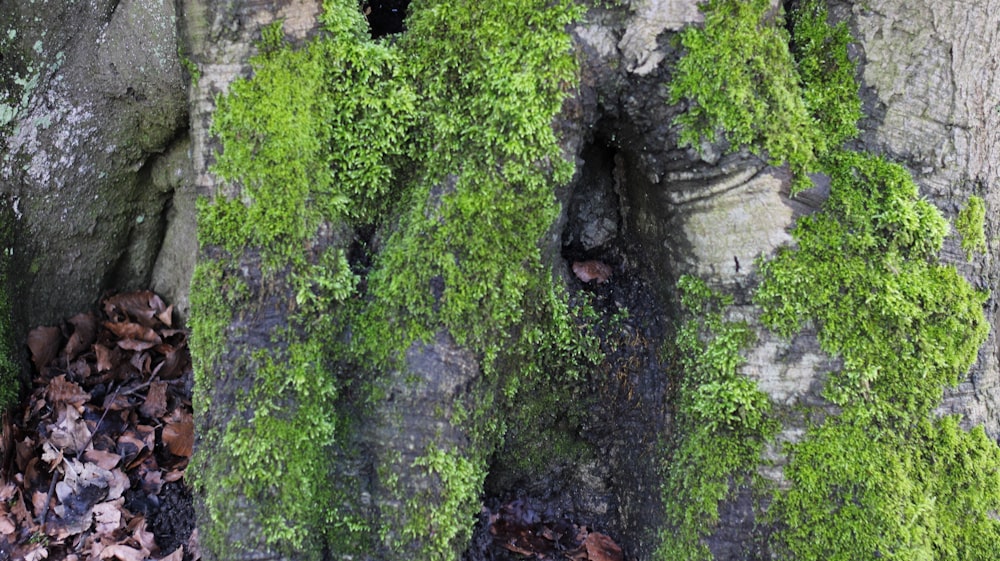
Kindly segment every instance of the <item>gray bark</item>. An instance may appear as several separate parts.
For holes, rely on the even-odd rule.
[[[143,2],[128,0],[117,2],[5,2],[0,22],[5,40],[4,81],[7,111],[2,130],[3,159],[0,170],[3,192],[13,199],[18,216],[13,270],[19,282],[17,314],[20,327],[52,322],[91,306],[103,291],[148,286],[153,265],[162,240],[171,199],[179,184],[152,171],[157,160],[185,148],[173,146],[188,124],[185,88],[178,59],[173,3],[169,1]]]
[[[20,54],[3,60],[11,119],[0,120],[2,193],[12,198],[17,215],[13,267],[18,285],[12,301],[19,328],[58,320],[92,304],[102,291],[152,285],[184,309],[195,257],[194,196],[238,193],[209,172],[216,146],[208,130],[215,97],[248,71],[260,27],[284,18],[286,37],[303,41],[316,31],[320,2],[189,0],[116,2],[5,3],[0,13],[0,44]],[[695,274],[737,298],[735,314],[754,322],[759,312],[749,302],[755,259],[789,242],[793,220],[822,204],[823,188],[791,199],[788,173],[744,155],[697,154],[677,148],[672,121],[679,109],[666,104],[670,65],[679,55],[668,41],[672,33],[700,17],[693,1],[633,0],[629,10],[592,10],[587,21],[571,29],[581,62],[581,88],[556,122],[566,152],[578,158],[577,178],[558,194],[565,210],[542,249],[566,286],[578,290],[565,249],[613,263],[616,279],[605,296],[623,302],[650,302],[649,310],[633,310],[632,329],[652,339],[634,350],[640,364],[616,379],[612,366],[587,397],[607,396],[575,430],[597,453],[577,466],[553,465],[533,474],[500,457],[492,468],[485,491],[497,499],[518,491],[602,526],[637,559],[650,559],[661,522],[659,448],[669,425],[669,391],[655,352],[676,314],[675,280],[682,274]],[[953,236],[944,256],[978,287],[994,288],[1000,278],[995,239],[1000,230],[997,152],[1000,147],[997,2],[959,3],[876,1],[860,3],[833,1],[832,17],[849,23],[856,38],[866,116],[858,147],[906,163],[926,196],[951,219],[972,193],[986,198],[989,251],[968,263]],[[366,427],[354,437],[368,456],[344,458],[331,471],[349,478],[346,492],[376,513],[396,510],[400,488],[388,489],[374,473],[381,467],[396,471],[403,492],[418,493],[437,485],[409,467],[431,442],[467,448],[469,435],[444,430],[451,404],[481,397],[477,359],[445,337],[409,352],[405,370],[391,374],[384,391],[393,396],[359,418]],[[807,333],[787,342],[761,329],[743,370],[781,407],[822,407],[823,374],[836,366]],[[993,438],[1000,436],[1000,349],[993,331],[968,379],[947,395],[940,410],[961,414],[968,426],[982,424]],[[235,354],[265,348],[293,294],[288,286],[261,288],[256,307],[235,311],[227,344]],[[202,414],[199,429],[242,422],[248,412],[235,407],[235,395],[248,384],[245,371],[220,369],[210,393],[216,407]],[[739,559],[749,537],[741,504],[728,504],[712,547],[717,559]],[[245,558],[272,553],[255,540],[267,532],[249,522],[228,538],[248,545]],[[177,36],[201,74],[185,93]],[[782,455],[770,450],[775,465],[764,474],[782,485]],[[778,442],[797,440],[805,427],[786,426]],[[997,298],[989,299],[987,311],[992,327],[1000,320]],[[372,515],[391,539],[395,517]],[[203,440],[202,451],[220,443]],[[401,382],[415,375],[418,385]]]

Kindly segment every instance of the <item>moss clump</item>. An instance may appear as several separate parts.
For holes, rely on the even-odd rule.
[[[752,470],[757,466],[764,442],[773,435],[778,425],[769,418],[770,403],[766,395],[757,388],[755,383],[738,372],[743,360],[739,352],[754,342],[754,331],[745,323],[724,320],[723,313],[732,300],[713,293],[701,279],[683,275],[678,283],[682,304],[689,317],[679,328],[673,352],[680,374],[676,415],[676,441],[664,467],[666,475],[663,491],[667,526],[661,534],[661,543],[656,554],[657,559],[709,560],[713,557],[701,538],[711,533],[719,521],[719,504],[729,496],[733,483],[752,478]]]
[[[8,274],[14,248],[13,225],[15,218],[11,204],[6,196],[0,195],[0,413],[17,404],[21,388],[21,369],[16,357],[9,295],[9,291],[12,287]]]
[[[279,550],[317,556],[324,550],[356,554],[378,542],[395,555],[412,554],[407,543],[417,541],[425,558],[453,558],[464,545],[476,513],[487,461],[507,427],[505,406],[534,376],[572,375],[579,361],[587,361],[596,345],[577,328],[565,293],[555,288],[538,246],[559,213],[553,190],[571,177],[574,165],[561,154],[551,123],[577,78],[566,25],[583,13],[570,1],[516,0],[464,5],[438,0],[414,1],[406,35],[393,42],[370,40],[355,1],[327,0],[322,20],[326,33],[298,49],[283,44],[279,26],[265,28],[252,79],[236,81],[219,101],[212,128],[224,146],[214,170],[237,188],[199,205],[199,235],[205,257],[194,275],[192,329],[199,394],[213,393],[213,372],[237,370],[253,383],[238,396],[236,418],[247,421],[208,431],[203,437],[216,456],[197,460],[213,535],[205,538],[217,552],[241,546],[222,542],[241,513],[227,500],[236,488],[260,509],[253,523],[276,530],[264,541]],[[356,402],[378,403],[383,372],[402,367],[404,350],[443,331],[480,356],[483,370],[476,406],[449,419],[470,437],[468,449],[431,448],[411,466],[386,457],[376,469],[382,489],[396,489],[406,512],[369,515],[342,505],[322,468],[345,427],[336,403],[344,388],[332,371],[349,363],[356,388],[375,389],[370,396],[353,396]],[[251,347],[228,349],[227,356],[251,355],[235,365],[224,364],[220,348],[241,337],[242,311],[288,290],[288,324],[273,332],[273,354],[263,357]],[[388,233],[363,285],[346,264],[344,249],[352,226],[374,224]],[[395,472],[417,469],[441,483],[440,493],[407,502]],[[260,279],[250,278],[241,265],[261,262]],[[277,454],[289,437],[300,445],[291,452]]]
[[[1000,538],[1000,523],[992,517],[1000,502],[1000,450],[977,429],[971,433],[960,430],[955,418],[934,418],[932,412],[940,400],[943,386],[956,384],[975,360],[989,330],[982,309],[988,294],[975,290],[951,267],[936,260],[949,226],[934,207],[919,197],[913,180],[902,167],[865,154],[839,154],[825,162],[832,180],[830,197],[821,213],[800,219],[793,232],[798,247],[784,249],[762,268],[763,282],[754,299],[764,309],[763,323],[784,335],[795,333],[808,321],[816,325],[821,348],[843,358],[844,368],[830,375],[824,394],[844,411],[809,429],[803,441],[791,447],[791,461],[785,472],[793,487],[776,498],[772,512],[783,528],[778,535],[779,552],[787,559],[854,559],[898,556],[923,559],[986,559],[994,555]]]
[[[844,368],[830,374],[823,394],[842,410],[811,425],[802,441],[791,446],[785,475],[792,488],[777,493],[767,514],[778,528],[770,546],[777,558],[801,560],[908,559],[986,559],[994,557],[1000,540],[1000,525],[995,516],[1000,504],[1000,449],[979,429],[962,431],[957,418],[933,416],[944,386],[956,384],[973,362],[989,330],[982,311],[987,297],[937,258],[949,227],[936,208],[920,198],[912,177],[900,166],[869,155],[843,152],[836,148],[854,133],[859,110],[854,72],[844,50],[849,38],[844,27],[827,27],[825,11],[817,1],[798,2],[792,17],[791,65],[784,49],[784,32],[768,21],[770,2],[707,2],[705,29],[684,31],[682,42],[688,51],[672,87],[675,100],[689,98],[693,110],[681,117],[682,139],[693,145],[722,131],[733,145],[767,153],[773,160],[788,160],[798,177],[792,192],[806,185],[802,171],[822,171],[831,177],[831,193],[821,212],[798,220],[793,233],[797,246],[783,248],[772,260],[761,263],[761,284],[754,297],[766,326],[787,337],[812,324],[824,351],[843,359]],[[684,496],[690,505],[668,510],[676,528],[713,522],[712,513],[727,490],[722,473],[709,486],[704,461],[668,474],[666,497]],[[956,222],[966,253],[984,248],[982,201],[974,197]],[[666,536],[662,551],[686,559],[708,558],[697,532],[680,530]],[[692,442],[686,456],[724,465],[718,450],[733,447],[717,437],[687,438],[674,457]],[[687,432],[698,435],[737,419],[712,402],[705,419]],[[684,369],[691,377],[728,354],[707,352]],[[719,391],[691,393],[717,400]],[[681,329],[678,346],[693,338]]]
[[[339,530],[351,535],[360,531],[357,519],[338,519],[334,485],[330,478],[331,448],[340,418],[334,404],[341,388],[334,375],[332,350],[340,334],[334,321],[339,305],[353,294],[356,281],[346,262],[339,222],[354,217],[367,219],[383,211],[394,182],[392,161],[412,107],[413,94],[406,84],[391,79],[398,53],[367,39],[363,17],[352,2],[345,1],[328,5],[328,33],[297,50],[282,44],[280,25],[264,29],[260,55],[253,57],[254,79],[234,82],[226,96],[220,97],[211,128],[224,146],[213,171],[239,185],[239,196],[199,202],[199,240],[205,254],[193,277],[191,325],[200,412],[207,417],[213,409],[208,397],[216,393],[216,372],[245,372],[247,388],[235,394],[234,415],[247,421],[209,428],[201,438],[214,457],[195,457],[196,482],[206,500],[206,545],[218,552],[236,552],[256,545],[225,543],[245,511],[232,497],[235,491],[255,506],[253,525],[267,530],[262,542],[281,551],[318,558]],[[266,355],[233,325],[246,325],[241,316],[283,290],[289,295],[284,323],[273,330]],[[237,265],[259,261],[259,278],[252,278]]]
[[[961,247],[965,251],[967,259],[971,262],[974,252],[985,252],[987,248],[984,226],[985,218],[985,202],[981,197],[973,195],[969,197],[966,206],[960,211],[954,226],[961,236]]]
[[[802,2],[792,17],[792,37],[782,24],[781,10],[775,11],[770,0],[711,0],[699,6],[705,15],[704,27],[686,29],[680,33],[680,42],[686,53],[677,64],[670,86],[670,103],[688,100],[688,110],[677,118],[681,143],[699,148],[703,140],[713,142],[722,134],[734,151],[744,147],[768,157],[773,164],[789,163],[795,176],[794,191],[809,187],[806,173],[817,170],[819,158],[856,134],[856,121],[861,116],[853,65],[847,58],[846,49],[850,36],[844,26],[831,27],[826,22],[826,10],[820,2],[813,0]]]
[[[854,153],[841,153],[826,162],[832,178],[831,194],[822,212],[800,219],[793,232],[799,247],[783,249],[773,260],[762,265],[763,282],[754,299],[764,310],[764,324],[786,336],[797,332],[809,319],[818,325],[820,346],[829,353],[844,357],[844,368],[832,376],[825,395],[835,403],[845,405],[861,400],[869,414],[885,419],[907,419],[930,411],[940,401],[942,386],[955,384],[971,365],[989,329],[981,311],[987,295],[972,288],[953,268],[936,262],[949,226],[935,207],[918,197],[917,187],[905,169],[880,158]]]
[[[771,515],[783,524],[775,542],[779,559],[810,561],[842,561],[881,558],[944,560],[994,560],[1000,539],[1000,523],[994,516],[1000,506],[1000,448],[978,427],[966,432],[955,417],[932,418],[926,417],[905,428],[898,425],[879,430],[859,407],[851,407],[845,413],[811,429],[803,441],[793,447],[793,460],[784,472],[793,487],[775,501]]]

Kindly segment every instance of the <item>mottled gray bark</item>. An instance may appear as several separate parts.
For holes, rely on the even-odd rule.
[[[179,183],[161,181],[151,172],[155,163],[187,129],[187,109],[184,80],[178,59],[173,2],[166,0],[147,2],[126,0],[111,2],[4,2],[0,22],[4,38],[3,105],[0,175],[3,192],[12,197],[18,217],[13,269],[18,276],[17,312],[19,327],[53,322],[92,305],[103,291],[147,286],[164,232],[170,201]]]

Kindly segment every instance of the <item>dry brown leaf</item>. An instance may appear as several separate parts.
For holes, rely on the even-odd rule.
[[[32,522],[32,514],[27,510],[26,501],[23,500],[23,492],[19,491],[18,496],[16,501],[12,503],[11,510],[11,514],[13,514],[15,518],[15,522],[24,527],[29,527]]]
[[[168,472],[163,475],[163,481],[166,483],[174,482],[183,479],[184,475],[184,469],[175,469]]]
[[[48,493],[40,490],[35,490],[32,494],[32,508],[37,518],[46,509],[49,501],[49,497]]]
[[[108,317],[118,321],[129,318],[152,328],[155,324],[154,318],[165,311],[166,307],[161,298],[153,292],[147,290],[128,293],[123,293],[112,296],[105,300],[103,306],[105,312]]]
[[[140,412],[144,415],[153,419],[157,419],[167,413],[167,401],[166,397],[167,385],[164,381],[155,381],[150,384],[145,401],[140,407]]]
[[[30,461],[35,457],[36,441],[29,437],[25,437],[25,438],[15,443],[16,456],[15,456],[18,469],[22,473],[24,473]]]
[[[40,545],[37,546],[23,554],[24,561],[39,561],[48,557],[48,549]]]
[[[173,305],[171,305],[155,316],[167,327],[171,327],[172,323]]]
[[[131,464],[143,451],[147,449],[145,444],[132,430],[128,430],[117,438],[117,449],[119,453],[124,459],[127,464]]]
[[[60,411],[59,419],[56,424],[50,425],[51,431],[49,439],[53,446],[78,453],[82,452],[90,442],[92,433],[74,406],[66,404]]]
[[[583,545],[586,549],[589,561],[624,561],[622,550],[610,537],[604,534],[596,532],[591,532],[584,541]]]
[[[0,518],[0,535],[7,536],[12,534],[16,532],[16,525],[12,519],[11,515],[5,515]]]
[[[95,530],[98,535],[110,534],[119,529],[122,525],[122,507],[124,503],[123,497],[116,500],[100,503],[95,506],[93,511],[95,523]]]
[[[151,358],[149,353],[145,352],[135,352],[132,356],[129,362],[140,374],[144,375],[150,373]]]
[[[89,449],[84,453],[83,457],[86,461],[91,462],[106,470],[112,470],[121,462],[121,456],[114,452],[93,449]]]
[[[167,422],[163,429],[162,439],[171,453],[177,456],[190,457],[193,451],[194,431],[193,416],[189,413],[178,409],[173,412]]]
[[[59,328],[54,326],[42,326],[31,330],[28,335],[27,343],[32,355],[32,360],[38,372],[42,373],[44,368],[58,355],[61,342],[61,333]]]
[[[109,500],[113,500],[122,496],[126,490],[130,489],[131,482],[128,476],[120,469],[115,469],[111,471],[112,477],[109,483],[107,498]]]
[[[41,460],[47,463],[50,471],[63,462],[64,457],[63,450],[55,448],[50,441],[45,441],[42,446],[42,451]]]
[[[184,348],[183,343],[181,347],[176,347],[162,345],[158,347],[164,356],[164,360],[160,362],[152,372],[162,380],[172,380],[180,377],[183,373],[183,364],[182,357],[187,354],[185,350],[184,354],[180,350]]]
[[[113,367],[112,354],[112,350],[100,344],[95,344],[93,347],[96,356],[97,370],[99,372],[104,372],[109,370]]]
[[[202,557],[200,552],[199,531],[197,527],[193,531],[186,546],[186,550],[190,557],[191,561],[200,561]]]
[[[90,399],[90,394],[82,389],[80,385],[74,382],[67,380],[65,375],[60,375],[49,382],[49,384],[46,388],[45,394],[49,401],[54,405],[62,405],[70,403],[78,405],[84,403]]]
[[[126,350],[135,351],[144,351],[152,348],[156,346],[156,342],[133,339],[120,339],[117,343],[118,347]]]
[[[96,331],[97,325],[96,320],[92,314],[88,313],[81,313],[69,319],[68,322],[73,328],[73,332],[70,336],[65,346],[63,351],[69,360],[73,360],[81,353],[89,350],[96,338]]]
[[[156,547],[154,534],[149,531],[144,517],[140,515],[134,518],[129,522],[128,527],[131,532],[132,539],[140,548],[152,550]]]
[[[137,323],[127,322],[114,322],[106,321],[102,324],[120,338],[125,339],[153,343],[154,345],[162,342],[158,334],[151,328]]]
[[[149,552],[137,549],[121,544],[116,544],[106,547],[100,554],[100,559],[117,559],[121,561],[143,561]]]

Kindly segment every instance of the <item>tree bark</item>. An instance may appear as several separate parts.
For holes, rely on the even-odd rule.
[[[465,50],[456,61],[445,47],[421,59],[418,36],[405,33],[376,44],[355,33],[360,17],[351,2],[186,0],[155,2],[20,2],[0,11],[0,180],[14,228],[0,247],[12,247],[10,298],[15,336],[85,308],[105,291],[153,285],[190,314],[198,378],[196,480],[200,530],[206,559],[486,559],[492,540],[487,525],[505,503],[518,498],[547,523],[566,520],[610,535],[630,559],[672,558],[660,545],[673,529],[663,480],[684,469],[672,453],[684,437],[681,390],[693,375],[680,365],[675,337],[685,318],[677,281],[691,275],[734,301],[724,319],[746,321],[754,335],[739,372],[767,396],[781,425],[750,472],[732,476],[716,522],[697,537],[715,560],[762,559],[775,555],[767,506],[741,478],[759,475],[781,493],[790,489],[791,451],[821,419],[839,414],[824,392],[830,372],[843,369],[843,359],[822,352],[817,324],[788,339],[766,329],[753,295],[761,283],[760,261],[792,243],[796,220],[820,212],[830,194],[831,178],[813,175],[814,188],[794,196],[790,170],[719,143],[680,147],[675,120],[687,107],[669,101],[681,29],[704,22],[696,1],[648,0],[599,3],[566,27],[578,82],[522,74],[549,28],[535,20],[559,3],[535,10],[529,31],[496,47],[488,17],[462,19],[474,4],[414,0],[409,17],[447,9],[440,32]],[[958,234],[948,235],[941,257],[977,288],[992,289],[1000,279],[996,260],[998,113],[996,4],[832,0],[829,19],[850,25],[864,114],[853,148],[903,163],[926,199],[952,221],[973,194],[985,199],[988,249],[967,259]],[[383,156],[379,143],[391,128],[349,129],[381,110],[379,97],[360,100],[352,113],[334,116],[342,136],[323,137],[325,151],[352,146],[360,166],[390,164],[393,185],[351,194],[370,206],[309,222],[316,207],[336,206],[337,186],[309,192],[300,218],[314,230],[278,262],[250,214],[261,187],[218,171],[224,153],[220,106],[235,86],[261,74],[251,63],[270,49],[307,49],[332,36],[367,52],[366,64],[351,65],[335,78],[375,90],[319,90],[332,105],[344,91],[378,91],[399,105],[400,143],[418,143]],[[960,414],[963,428],[983,426],[991,439],[1000,438],[1000,353],[993,329],[968,377],[946,392],[938,413]],[[551,82],[563,88],[562,108],[546,119],[574,173],[556,181],[558,161],[537,136],[517,135]],[[521,84],[526,116],[481,93],[493,86],[469,69],[481,58],[508,72],[501,82]],[[505,142],[527,146],[534,160],[476,167]],[[511,118],[497,126],[487,111],[465,131],[448,128],[483,106]],[[546,177],[547,197],[523,206],[536,170]],[[453,212],[449,203],[481,187],[480,207]],[[531,252],[503,246],[505,227],[530,238]],[[473,179],[505,176],[505,189],[489,192]],[[984,308],[991,328],[998,324],[997,298],[991,295]],[[549,203],[556,212],[542,232],[531,229]],[[484,231],[497,233],[486,251],[469,243]],[[438,74],[453,89],[448,96],[429,93]],[[479,307],[448,308],[465,290]],[[241,239],[227,239],[219,227],[228,216]],[[412,233],[420,251],[408,255],[403,240]],[[401,344],[384,354],[376,335]],[[520,210],[507,216],[488,212],[503,204]],[[498,255],[509,259],[501,271],[491,268]],[[466,151],[447,151],[457,137]],[[306,98],[300,113],[316,109]],[[278,46],[267,41],[280,28]]]

